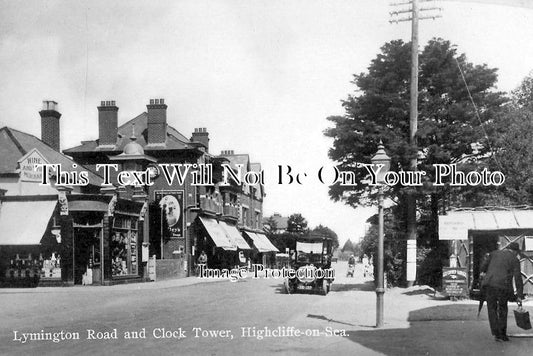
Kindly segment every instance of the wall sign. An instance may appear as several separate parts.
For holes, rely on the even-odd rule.
[[[29,152],[21,158],[18,162],[19,166],[20,178],[21,181],[32,182],[42,182],[43,178],[42,174],[42,167],[38,169],[34,168],[36,164],[50,164],[38,150],[34,148],[34,149]]]
[[[161,228],[165,237],[170,238],[184,238],[184,194],[183,190],[175,190],[173,191],[155,191],[155,201],[160,208],[161,216]]]
[[[439,215],[439,220],[438,224],[439,230],[439,240],[464,240],[468,239],[468,233],[469,225],[467,220],[463,216],[462,218],[456,215],[453,216]]]

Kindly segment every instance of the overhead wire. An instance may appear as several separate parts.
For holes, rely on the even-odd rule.
[[[503,168],[496,156],[488,135],[485,129],[484,123],[480,117],[478,108],[474,101],[466,80],[463,70],[457,58],[454,57],[461,75],[464,84],[468,94],[470,100],[475,111],[475,114],[479,122],[480,126],[487,141],[488,148],[491,153],[491,156],[499,167],[499,169],[503,171]]]

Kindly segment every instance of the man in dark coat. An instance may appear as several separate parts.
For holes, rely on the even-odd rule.
[[[508,302],[514,295],[513,284],[512,282],[514,278],[517,294],[517,302],[520,303],[523,298],[523,283],[520,268],[520,264],[517,257],[519,250],[519,246],[515,241],[508,245],[506,249],[494,251],[483,262],[481,266],[481,272],[485,273],[481,287],[485,289],[489,321],[492,334],[494,335],[496,341],[509,341],[506,331],[507,327]]]

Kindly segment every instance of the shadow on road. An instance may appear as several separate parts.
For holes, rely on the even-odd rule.
[[[340,284],[332,283],[330,293],[335,292],[357,291],[370,292],[374,292],[375,288],[372,280],[364,283]],[[275,289],[275,294],[287,294],[285,288],[283,284],[274,285],[270,287]],[[310,294],[321,294],[318,292],[313,293],[309,292],[305,292],[295,291],[295,294],[299,293]]]
[[[402,294],[410,296],[415,295],[419,295],[424,294],[430,296],[436,295],[435,294],[435,290],[431,288],[426,288],[413,290],[403,293]]]
[[[357,290],[360,291],[374,291],[375,287],[373,281],[366,281],[368,282],[360,283],[333,283],[331,289],[332,292],[340,292]]]
[[[320,315],[308,314],[307,317],[316,319],[323,320],[330,322],[333,322],[339,324],[347,325],[351,326],[355,326],[354,324],[341,321],[327,318],[326,316],[322,315]]]
[[[494,341],[490,333],[486,313],[477,319],[477,306],[472,304],[453,304],[420,309],[410,312],[408,318],[410,323],[408,328],[355,330],[348,331],[348,339],[356,343],[380,353],[393,356],[402,355],[494,355],[508,354],[513,355],[530,355],[533,344],[532,339],[525,339],[511,338],[511,342],[499,343]],[[508,334],[518,331],[510,317],[508,321]]]

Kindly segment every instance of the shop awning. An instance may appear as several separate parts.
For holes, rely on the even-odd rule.
[[[251,249],[251,248],[239,232],[235,226],[233,226],[221,221],[220,224],[221,226],[225,231],[228,238],[232,244],[240,249]]]
[[[204,226],[208,233],[211,238],[217,247],[219,247],[225,250],[235,250],[237,249],[228,239],[225,232],[222,228],[217,222],[216,220],[210,218],[204,217],[199,217],[200,220]]]
[[[38,245],[46,231],[46,230],[58,200],[50,200],[48,201],[8,201],[0,204],[0,245]]]
[[[439,240],[467,239],[469,230],[487,231],[490,230],[515,229],[533,229],[533,210],[506,210],[480,211],[471,210],[467,211],[451,211],[447,215],[439,216]]]
[[[253,241],[254,245],[259,252],[279,252],[279,251],[269,240],[264,234],[251,232],[246,231],[246,235],[247,233]]]

